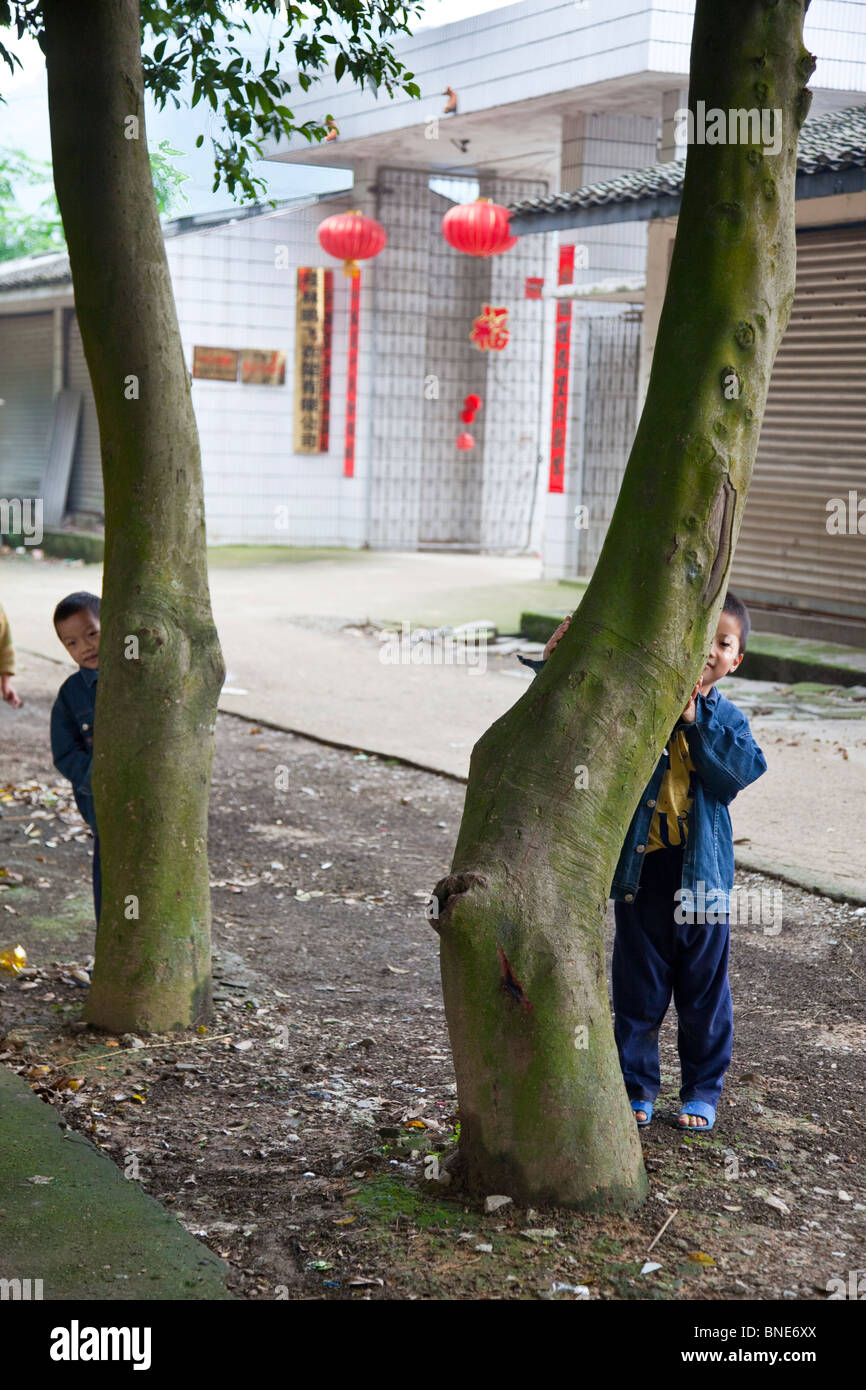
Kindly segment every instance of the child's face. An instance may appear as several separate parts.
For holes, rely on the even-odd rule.
[[[63,645],[79,666],[93,669],[97,667],[100,636],[100,618],[88,610],[83,610],[56,623],[56,632]]]
[[[718,681],[728,674],[737,669],[743,658],[743,654],[740,650],[741,634],[740,624],[735,616],[727,612],[723,612],[720,618],[709,656],[701,677],[701,689],[704,694]]]

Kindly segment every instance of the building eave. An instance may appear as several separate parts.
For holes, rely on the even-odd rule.
[[[682,197],[680,192],[649,197],[627,199],[570,210],[516,214],[510,218],[510,227],[513,234],[523,235],[606,225],[635,221],[649,221],[678,216]],[[795,196],[797,201],[857,192],[866,189],[866,167],[858,165],[841,171],[829,170],[811,173],[802,171],[796,175]]]

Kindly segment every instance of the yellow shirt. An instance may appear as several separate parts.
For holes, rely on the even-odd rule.
[[[0,675],[13,675],[15,670],[15,660],[8,620],[1,606],[0,609]]]
[[[685,731],[680,729],[673,734],[668,744],[669,765],[664,774],[650,828],[646,853],[662,847],[677,847],[686,843],[688,832],[688,819],[693,803],[695,770],[690,757]]]

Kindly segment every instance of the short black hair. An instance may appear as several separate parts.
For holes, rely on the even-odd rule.
[[[740,629],[740,652],[745,654],[750,627],[750,618],[748,610],[744,602],[731,591],[727,592],[722,611],[728,613],[738,622]]]
[[[53,621],[56,629],[58,623],[81,612],[91,612],[96,618],[100,616],[101,601],[99,596],[85,591],[78,591],[67,596],[57,604],[53,616]]]

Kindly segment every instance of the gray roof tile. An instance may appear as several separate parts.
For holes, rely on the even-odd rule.
[[[529,215],[571,211],[597,206],[640,201],[665,195],[677,196],[681,193],[686,161],[681,159],[620,175],[616,178],[586,185],[571,193],[558,193],[521,201],[510,205],[512,214]],[[797,168],[799,173],[809,174],[866,166],[866,105],[832,112],[807,120],[800,133]]]

